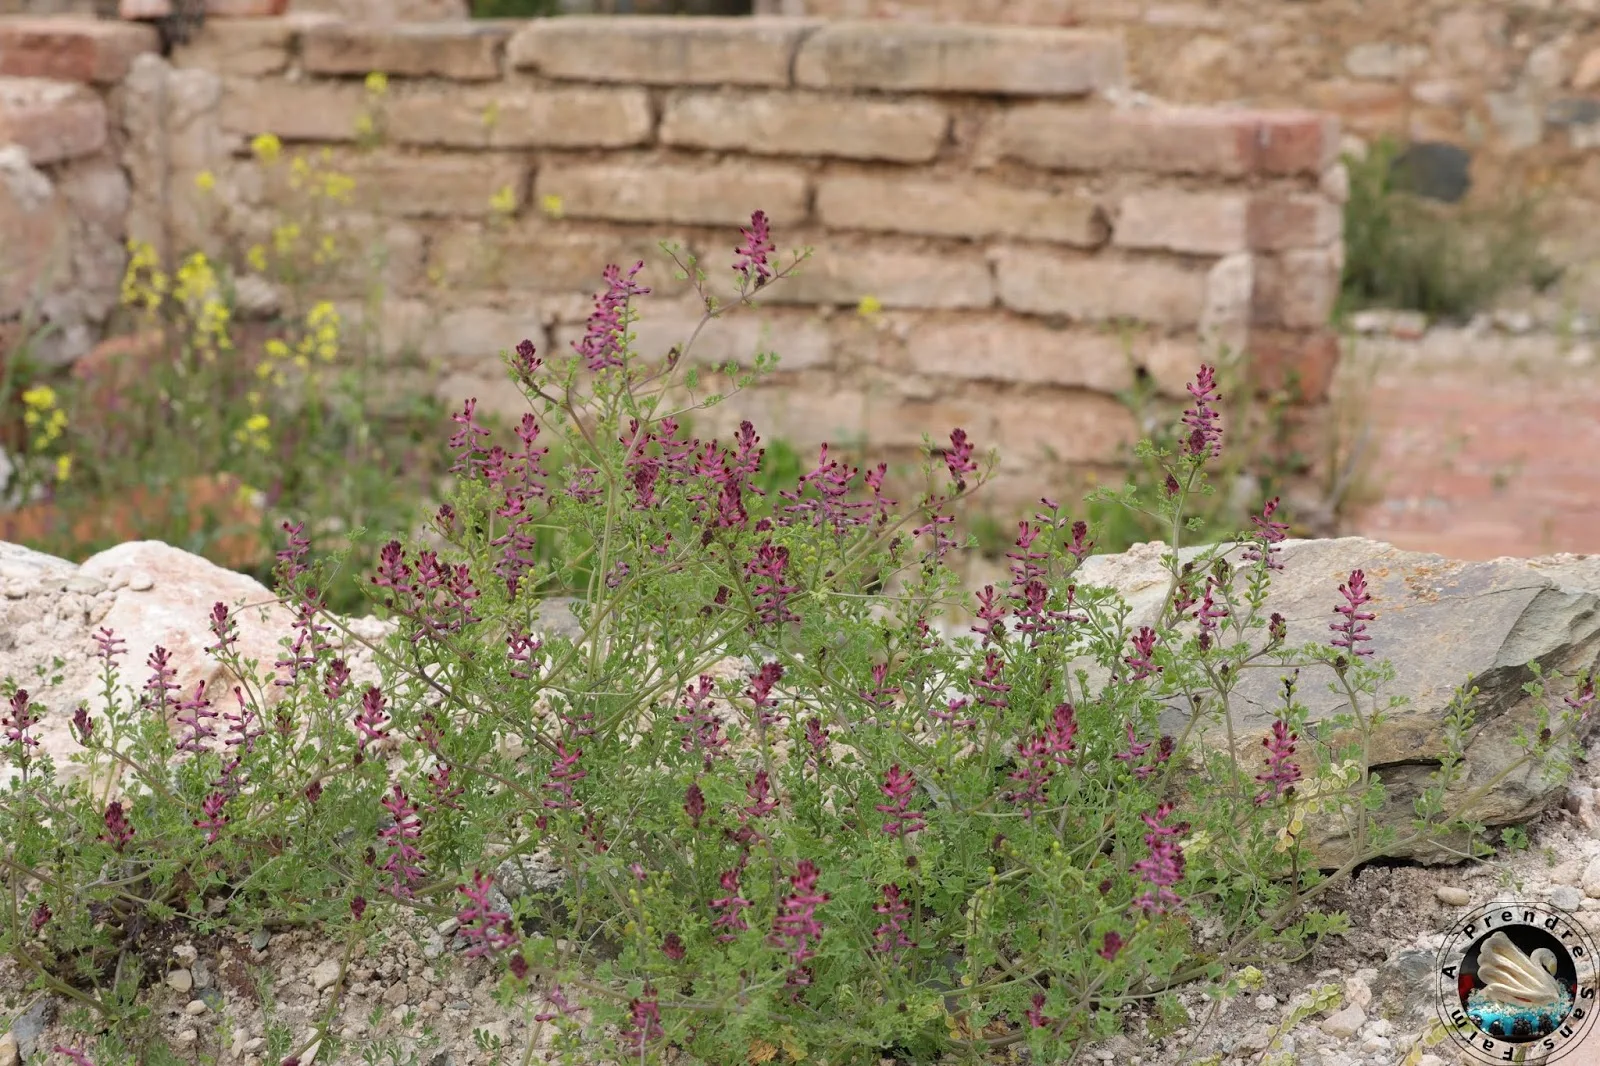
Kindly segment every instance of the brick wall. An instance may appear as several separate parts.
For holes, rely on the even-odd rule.
[[[1080,27],[1120,33],[1126,41],[1131,84],[1168,103],[1315,108],[1338,115],[1346,132],[1368,139],[1381,134],[1448,144],[1469,152],[1475,197],[1491,201],[1513,186],[1538,195],[1551,256],[1572,267],[1564,296],[1589,308],[1600,307],[1600,230],[1588,223],[1600,210],[1600,8],[1598,0],[1407,0],[1389,3],[1349,0],[1291,3],[1269,0],[758,0],[758,11],[830,18],[888,18],[917,22],[959,21]]]
[[[439,359],[438,388],[493,404],[507,397],[496,352],[528,336],[543,349],[563,349],[582,332],[602,265],[647,259],[642,347],[655,353],[686,337],[698,309],[656,246],[669,238],[698,254],[717,285],[727,282],[736,229],[756,208],[769,212],[780,248],[814,246],[813,260],[766,296],[761,310],[712,325],[696,350],[707,362],[749,362],[759,348],[782,356],[780,375],[707,414],[713,424],[754,415],[770,434],[801,443],[864,438],[876,449],[907,449],[955,425],[1002,448],[1007,468],[1038,492],[1041,460],[1103,468],[1140,432],[1115,394],[1145,372],[1170,396],[1219,343],[1248,350],[1254,383],[1266,389],[1297,381],[1309,405],[1321,402],[1337,352],[1325,325],[1338,283],[1342,187],[1336,122],[1314,112],[1116,107],[1105,96],[1126,83],[1123,45],[1115,36],[1073,30],[803,22],[787,19],[569,19],[519,23],[440,23],[394,27],[306,19],[212,20],[189,46],[130,64],[80,23],[56,23],[71,69],[7,71],[19,23],[0,20],[0,70],[101,86],[60,89],[106,105],[131,183],[128,229],[173,251],[209,240],[219,221],[255,238],[277,186],[247,151],[251,136],[272,131],[291,147],[320,146],[358,181],[358,208],[343,222],[383,238],[389,293],[379,325],[390,346],[414,345]],[[390,74],[380,148],[356,145],[367,71]],[[46,157],[107,148],[52,148],[65,125],[38,136]],[[203,203],[193,180],[202,169],[215,173],[218,187]],[[490,206],[507,189],[516,209],[508,218]],[[868,296],[882,311],[857,313]]]

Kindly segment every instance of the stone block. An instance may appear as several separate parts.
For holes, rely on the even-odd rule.
[[[1199,323],[1206,301],[1206,273],[1165,260],[1073,256],[1014,246],[1000,250],[995,258],[998,294],[1003,305],[1022,312],[1088,322],[1128,320],[1164,326],[1193,326]]]
[[[995,296],[994,282],[987,263],[978,253],[958,254],[898,250],[869,245],[864,247],[837,243],[816,248],[813,255],[792,275],[763,295],[764,302],[831,305],[855,308],[867,296],[884,308],[977,309],[992,306]]]
[[[1050,389],[998,396],[991,403],[996,425],[995,446],[999,448],[1002,469],[1038,470],[1040,463],[1109,464],[1127,457],[1139,436],[1136,419],[1130,408],[1117,398],[1097,392],[1075,389]]]
[[[1045,168],[1073,171],[1127,170],[1232,177],[1254,174],[1278,176],[1319,175],[1336,159],[1339,147],[1339,125],[1333,117],[1314,112],[1200,108],[1099,109],[1051,103],[1022,106],[1003,113],[994,130],[992,147],[997,156]]]
[[[804,221],[807,207],[807,180],[803,171],[794,167],[740,162],[705,165],[632,163],[576,164],[552,164],[541,167],[537,180],[537,196],[560,196],[564,215],[577,219],[731,226],[746,224],[754,210],[764,210],[780,232]]]
[[[1102,212],[1093,199],[1071,193],[1013,187],[994,181],[969,178],[957,182],[909,179],[897,176],[828,176],[819,181],[816,202],[817,217],[827,228],[966,238],[1009,237],[1055,242],[1089,249],[1103,243],[1107,230]]]
[[[21,314],[25,309],[36,308],[40,295],[66,280],[70,264],[70,217],[49,179],[31,164],[24,148],[14,145],[0,145],[0,232],[5,238],[0,244],[0,321]]]
[[[1109,393],[1129,388],[1133,383],[1135,361],[1132,350],[1121,338],[1103,330],[1059,329],[1005,315],[988,315],[950,320],[928,320],[912,328],[905,343],[910,366],[915,373],[953,378],[1023,384],[1079,387]]]
[[[201,68],[235,77],[260,77],[284,72],[293,50],[297,28],[303,23],[293,19],[232,19],[206,22],[191,40],[174,46],[171,59],[175,66]]]
[[[0,77],[0,144],[11,143],[24,147],[33,166],[41,166],[96,153],[106,146],[108,139],[108,118],[105,105],[99,95],[77,83],[31,78]]]
[[[668,145],[768,155],[818,156],[911,163],[929,162],[936,156],[946,136],[950,119],[945,109],[929,101],[888,101],[804,93],[687,93],[669,98],[662,117],[661,140]]]
[[[528,165],[521,159],[497,155],[447,156],[416,156],[381,153],[336,161],[335,165],[351,176],[363,207],[383,214],[410,217],[483,217],[491,212],[491,200],[509,186],[513,194],[513,206],[520,205],[527,186]]]
[[[1123,198],[1115,224],[1113,242],[1118,247],[1142,250],[1160,250],[1191,254],[1222,255],[1245,250],[1249,245],[1248,222],[1249,201],[1245,193],[1225,192],[1192,193],[1168,189],[1152,189],[1131,193]]]
[[[515,69],[530,70],[557,79],[680,86],[701,85],[789,86],[792,60],[801,41],[817,24],[802,19],[757,17],[697,18],[642,16],[619,19],[607,16],[573,16],[530,21],[509,40],[508,57]]]
[[[574,88],[534,89],[506,86],[493,88],[397,89],[385,105],[388,136],[393,143],[456,148],[619,148],[647,143],[655,123],[647,91],[635,88]]]
[[[1298,403],[1319,404],[1327,398],[1340,358],[1339,337],[1328,328],[1310,330],[1293,330],[1259,329],[1252,332],[1249,343],[1249,378],[1254,388],[1263,393],[1289,390]]]
[[[1276,191],[1251,195],[1248,212],[1249,248],[1258,251],[1273,252],[1299,248],[1322,247],[1338,239],[1343,232],[1343,214],[1339,205],[1327,196]]]
[[[594,229],[570,222],[554,222],[535,217],[499,231],[480,226],[454,226],[437,236],[430,245],[428,265],[446,287],[464,289],[510,289],[574,295],[583,298],[577,306],[587,307],[586,298],[603,289],[602,270],[612,263],[628,268],[640,260],[646,262],[639,279],[658,297],[684,292],[688,284],[673,277],[676,268],[660,249],[657,242],[669,234],[643,233],[633,229]]]
[[[345,142],[355,141],[360,118],[367,108],[365,92],[360,85],[227,78],[224,82],[219,114],[222,130],[249,138],[264,133],[274,134],[284,141]]]
[[[64,16],[60,17],[13,17],[0,19],[0,76],[43,78],[99,84],[114,84],[126,75],[136,55],[160,51],[159,36],[153,27],[139,23]]]
[[[1122,40],[1114,34],[1076,30],[967,24],[860,21],[828,24],[802,42],[794,68],[797,85],[829,90],[1000,94],[1030,96],[1084,96],[1123,85],[1126,62]]]
[[[1342,263],[1342,248],[1336,246],[1317,249],[1295,249],[1275,255],[1257,256],[1253,302],[1253,322],[1258,325],[1298,328],[1313,328],[1327,326],[1339,292]]]
[[[505,22],[485,21],[386,24],[337,22],[309,26],[301,36],[301,65],[312,74],[359,75],[376,72],[405,77],[432,77],[470,81],[492,80],[500,77],[500,54],[512,29]]]

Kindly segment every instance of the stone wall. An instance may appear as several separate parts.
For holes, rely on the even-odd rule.
[[[489,406],[508,397],[496,353],[527,336],[544,350],[565,349],[582,331],[604,264],[647,260],[642,348],[658,353],[687,336],[698,310],[656,245],[667,238],[700,255],[714,287],[727,291],[736,227],[764,209],[782,249],[814,245],[814,259],[764,298],[762,309],[712,326],[695,350],[706,361],[747,363],[762,348],[782,356],[780,375],[714,412],[713,422],[754,416],[768,433],[800,444],[865,438],[876,450],[906,449],[957,424],[1002,453],[1036,492],[1042,458],[1090,468],[1112,464],[1139,429],[1115,394],[1146,372],[1171,396],[1220,343],[1247,351],[1257,387],[1294,386],[1313,407],[1324,395],[1338,350],[1325,325],[1338,284],[1343,186],[1337,123],[1318,112],[1143,108],[1110,103],[1127,82],[1123,48],[1116,35],[1061,29],[816,24],[786,19],[556,19],[522,23],[435,23],[395,27],[293,18],[212,21],[169,60],[124,56],[138,29],[113,23],[0,21],[0,57],[57,54],[57,65],[0,60],[0,73],[52,79],[29,89],[81,98],[86,117],[110,126],[80,145],[64,143],[65,123],[0,121],[46,171],[76,157],[102,161],[120,142],[132,189],[127,231],[175,253],[230,229],[243,241],[260,239],[281,185],[249,155],[249,138],[271,131],[292,150],[317,145],[358,183],[357,209],[342,221],[383,239],[388,292],[379,326],[390,347],[414,346],[439,360],[437,386],[454,397],[475,393]],[[357,146],[368,71],[389,74],[379,147]],[[5,45],[26,30],[57,34],[53,48],[25,53]],[[195,190],[200,171],[216,175],[214,192]]]
[[[1365,138],[1385,133],[1460,146],[1471,153],[1471,173],[1478,196],[1501,196],[1510,182],[1544,198],[1552,255],[1583,268],[1600,256],[1600,232],[1586,222],[1600,212],[1600,0],[1412,0],[1390,3],[1347,0],[1289,3],[1278,0],[857,0],[760,0],[758,10],[832,18],[890,18],[918,22],[958,20],[1119,31],[1126,42],[1131,82],[1138,89],[1170,103],[1318,108],[1339,115],[1346,131]],[[1592,304],[1600,304],[1600,270],[1575,290]]]

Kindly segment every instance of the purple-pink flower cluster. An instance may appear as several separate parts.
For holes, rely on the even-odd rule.
[[[888,803],[875,805],[875,810],[887,816],[881,830],[884,834],[894,837],[905,837],[926,827],[926,819],[920,811],[911,809],[908,805],[916,787],[915,775],[909,771],[902,771],[899,765],[895,764],[887,771],[879,790],[889,799]]]
[[[1184,875],[1185,860],[1177,838],[1189,829],[1186,823],[1171,825],[1164,824],[1174,809],[1172,805],[1164,803],[1159,805],[1155,814],[1145,814],[1140,816],[1151,831],[1144,836],[1144,841],[1149,849],[1149,856],[1134,864],[1132,869],[1152,889],[1134,901],[1133,905],[1149,914],[1162,913],[1182,902],[1172,889]]]
[[[641,259],[624,275],[617,264],[608,265],[602,273],[607,289],[596,297],[594,310],[588,320],[584,337],[572,346],[588,369],[596,372],[623,366],[630,300],[635,296],[650,294],[650,289],[636,283],[635,279],[645,265]]]
[[[1334,611],[1342,616],[1341,621],[1330,624],[1329,628],[1336,634],[1329,643],[1358,657],[1373,655],[1372,649],[1360,646],[1372,639],[1366,631],[1366,623],[1375,619],[1375,613],[1361,609],[1373,599],[1367,592],[1364,570],[1357,569],[1351,572],[1348,582],[1339,586],[1339,591],[1345,602],[1335,607]]]
[[[458,885],[457,890],[467,901],[458,912],[459,933],[469,944],[466,954],[470,959],[494,954],[516,947],[520,940],[509,913],[495,910],[489,899],[493,881],[491,877],[474,870],[469,884]]]

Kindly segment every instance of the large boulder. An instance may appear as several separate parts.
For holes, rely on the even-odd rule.
[[[0,678],[11,677],[28,690],[46,714],[34,733],[64,779],[82,778],[87,768],[68,761],[80,749],[69,726],[74,709],[82,702],[97,716],[104,704],[95,632],[109,628],[127,649],[118,662],[122,688],[141,689],[151,672],[148,663],[155,647],[164,647],[182,695],[192,695],[201,680],[218,706],[238,681],[206,648],[216,642],[209,623],[213,604],[224,603],[237,624],[237,649],[245,661],[256,661],[252,685],[270,704],[283,692],[271,682],[281,674],[274,665],[285,653],[278,642],[292,635],[293,613],[259,582],[161,542],[128,542],[89,558],[82,566],[0,541]],[[354,677],[363,684],[377,680],[376,666],[360,644],[345,646]],[[374,618],[350,621],[352,633],[367,640],[382,639],[387,628]],[[337,631],[327,635],[337,646],[343,635]],[[0,769],[0,782],[15,771]]]
[[[1531,662],[1569,678],[1600,663],[1600,557],[1576,556],[1463,562],[1354,537],[1285,543],[1267,607],[1287,619],[1289,645],[1328,641],[1340,584],[1356,569],[1364,570],[1377,619],[1368,626],[1375,658],[1391,660],[1397,676],[1382,695],[1405,697],[1405,705],[1388,712],[1371,737],[1371,762],[1388,790],[1388,802],[1376,819],[1407,835],[1417,799],[1446,750],[1443,729],[1445,713],[1459,686],[1479,687],[1463,789],[1469,791],[1494,778],[1523,754],[1514,735],[1538,730],[1535,704],[1522,687],[1533,678]],[[1081,584],[1115,587],[1131,606],[1130,626],[1152,624],[1167,592],[1168,576],[1161,564],[1164,544],[1144,544],[1119,555],[1092,557],[1077,573]],[[1561,801],[1566,783],[1546,781],[1536,769],[1526,766],[1498,782],[1469,813],[1490,828],[1526,822]],[[1257,752],[1280,704],[1280,674],[1254,670],[1240,682],[1232,702],[1237,744]],[[1313,722],[1324,722],[1348,708],[1322,677],[1307,675],[1297,691]],[[1310,842],[1320,864],[1337,867],[1349,857],[1351,844],[1340,825],[1313,824]],[[1395,849],[1391,857],[1436,861],[1459,860],[1461,840]],[[1186,718],[1174,707],[1163,726],[1179,732]]]

